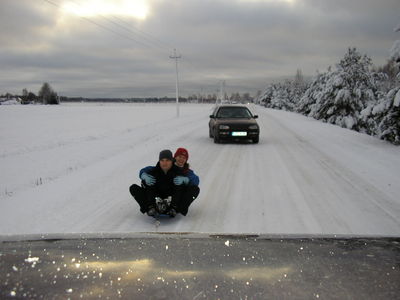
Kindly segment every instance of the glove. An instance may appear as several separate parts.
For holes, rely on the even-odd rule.
[[[175,185],[180,185],[185,184],[186,186],[189,182],[189,178],[184,176],[179,176],[175,177],[173,181]]]
[[[140,178],[147,184],[145,185],[151,186],[155,184],[156,183],[156,179],[151,175],[148,174],[144,172],[144,174],[143,172]]]

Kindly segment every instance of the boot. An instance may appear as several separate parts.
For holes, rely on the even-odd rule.
[[[166,213],[172,218],[174,218],[177,214],[177,210],[175,206],[171,206],[168,212]]]
[[[158,214],[157,210],[153,207],[149,207],[148,212],[147,210],[147,214],[148,216],[157,217],[158,215]]]

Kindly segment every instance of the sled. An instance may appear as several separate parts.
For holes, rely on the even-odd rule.
[[[159,215],[151,216],[152,217],[155,219],[167,219],[172,218],[169,214],[161,213],[157,214]]]

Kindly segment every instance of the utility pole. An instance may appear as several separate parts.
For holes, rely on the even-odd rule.
[[[175,59],[176,65],[176,105],[177,117],[179,117],[179,94],[178,77],[178,59],[181,58],[181,55],[177,56],[176,51],[176,49],[174,49],[174,55],[169,57],[172,59]]]
[[[227,99],[226,100],[226,95],[225,88],[226,84],[225,80],[223,80],[222,87],[222,98],[224,103]]]
[[[225,80],[224,80],[220,82],[220,88],[219,93],[220,91],[219,102],[220,104],[224,103],[226,99],[225,98]]]

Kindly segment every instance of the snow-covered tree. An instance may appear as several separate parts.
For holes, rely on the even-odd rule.
[[[397,79],[392,77],[392,82],[389,86],[393,88],[379,98],[378,102],[372,105],[370,105],[362,111],[363,120],[370,129],[368,133],[375,135],[394,144],[400,145],[400,73],[397,73]],[[391,49],[391,59],[387,65],[383,70],[385,74],[394,77],[392,73],[399,72],[400,68],[400,40],[396,41]],[[400,31],[400,25],[394,30],[396,31]]]
[[[397,86],[400,82],[400,77],[396,77],[399,71],[400,70],[398,64],[392,59],[390,59],[382,66],[374,69],[375,72],[381,76],[378,80],[379,86],[379,90],[386,93],[390,90]]]
[[[267,86],[263,94],[258,97],[258,103],[270,108],[279,109],[289,111],[294,111],[303,94],[306,89],[306,84],[303,78],[302,74],[300,70],[298,70],[296,75],[295,80],[287,80],[282,82],[271,84]]]
[[[267,107],[271,108],[295,111],[322,121],[338,125],[342,127],[363,132],[400,145],[400,72],[397,80],[394,75],[398,66],[400,71],[400,40],[392,48],[391,60],[384,66],[375,70],[371,69],[372,63],[369,57],[361,54],[354,48],[349,48],[343,59],[337,64],[335,70],[329,67],[326,73],[319,73],[308,86],[299,84],[303,81],[301,71],[298,70],[294,80],[269,85],[257,99],[258,103]],[[393,64],[397,60],[397,65]],[[400,25],[397,30],[400,31]]]
[[[365,110],[362,111],[364,122],[368,124],[371,129],[369,133],[394,144],[400,145],[400,85],[388,92],[385,96],[381,98],[377,104],[368,106]]]
[[[292,105],[290,102],[290,98],[288,89],[286,83],[273,83],[275,84],[270,84],[265,90],[262,96],[261,97],[261,102],[265,107],[277,109],[287,110],[291,110]]]
[[[272,95],[270,107],[272,108],[284,110],[288,111],[292,111],[294,106],[292,101],[294,100],[291,97],[291,89],[290,91],[291,86],[289,81],[285,81],[284,83],[279,83],[274,85],[273,88],[273,93]]]
[[[321,87],[321,91],[315,104],[311,108],[309,116],[350,129],[360,130],[359,119],[360,121],[360,112],[370,104],[376,102],[376,98],[377,86],[374,74],[369,70],[372,64],[370,58],[365,55],[361,55],[355,48],[349,48],[344,57],[337,66],[336,70],[327,73],[326,83]]]
[[[377,132],[379,137],[382,139],[389,141],[394,144],[400,145],[400,86],[391,90],[387,95],[382,105],[384,105],[384,113],[382,118],[379,123]],[[374,113],[377,113],[379,109],[375,109]]]
[[[326,96],[326,93],[324,92],[324,88],[329,77],[331,70],[329,67],[328,72],[324,73],[318,73],[315,77],[298,102],[296,107],[296,111],[305,115],[309,115],[314,106],[320,101],[322,97]]]
[[[396,40],[390,50],[390,59],[391,59],[397,63],[397,66],[400,66],[400,40]],[[400,24],[393,30],[396,32],[400,32]],[[400,70],[399,68],[399,74],[398,72],[397,76],[400,77]]]
[[[263,92],[261,92],[256,101],[257,101],[257,103],[266,107],[269,107],[273,93],[272,85],[268,85]]]

